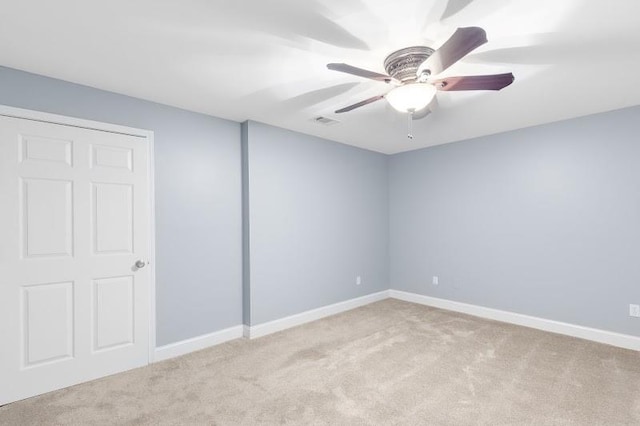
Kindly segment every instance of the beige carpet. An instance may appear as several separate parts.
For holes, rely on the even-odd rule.
[[[365,307],[253,341],[239,340],[179,358],[16,403],[0,408],[0,425],[41,424],[191,424],[242,425],[265,424],[317,425],[640,425],[640,353],[398,301],[386,300]]]

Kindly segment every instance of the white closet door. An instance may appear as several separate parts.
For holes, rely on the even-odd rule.
[[[149,217],[148,144],[145,138],[0,116],[0,404],[6,403],[148,364],[150,272],[139,261],[146,262],[149,255]]]

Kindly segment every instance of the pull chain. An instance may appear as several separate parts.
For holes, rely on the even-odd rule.
[[[412,128],[413,115],[414,111],[409,111],[408,115],[408,136],[407,134],[408,139],[412,140],[413,139]]]

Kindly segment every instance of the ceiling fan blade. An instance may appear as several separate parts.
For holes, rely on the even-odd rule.
[[[335,113],[344,113],[363,106],[377,101],[384,98],[384,95],[378,95],[351,105],[340,109],[335,111]]]
[[[458,28],[454,33],[447,41],[419,66],[416,73],[419,78],[424,71],[428,70],[431,75],[435,75],[440,73],[469,53],[478,47],[487,42],[486,33],[482,28],[476,27],[467,27],[463,28]]]
[[[343,63],[327,63],[327,68],[331,70],[342,72],[370,79],[384,82],[389,83],[394,80],[391,76],[359,68]]]
[[[436,97],[434,96],[432,100],[426,107],[421,110],[417,112],[412,114],[412,119],[414,120],[418,120],[424,118],[435,110],[438,106],[438,102]]]
[[[514,77],[512,73],[506,73],[502,74],[473,76],[448,77],[436,80],[429,80],[438,90],[445,91],[456,91],[479,90],[500,90],[509,85],[514,81]]]

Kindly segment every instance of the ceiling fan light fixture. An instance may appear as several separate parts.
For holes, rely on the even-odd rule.
[[[385,97],[391,106],[398,111],[404,113],[417,112],[428,106],[436,94],[437,90],[432,84],[426,83],[410,83],[395,88],[388,93]]]

